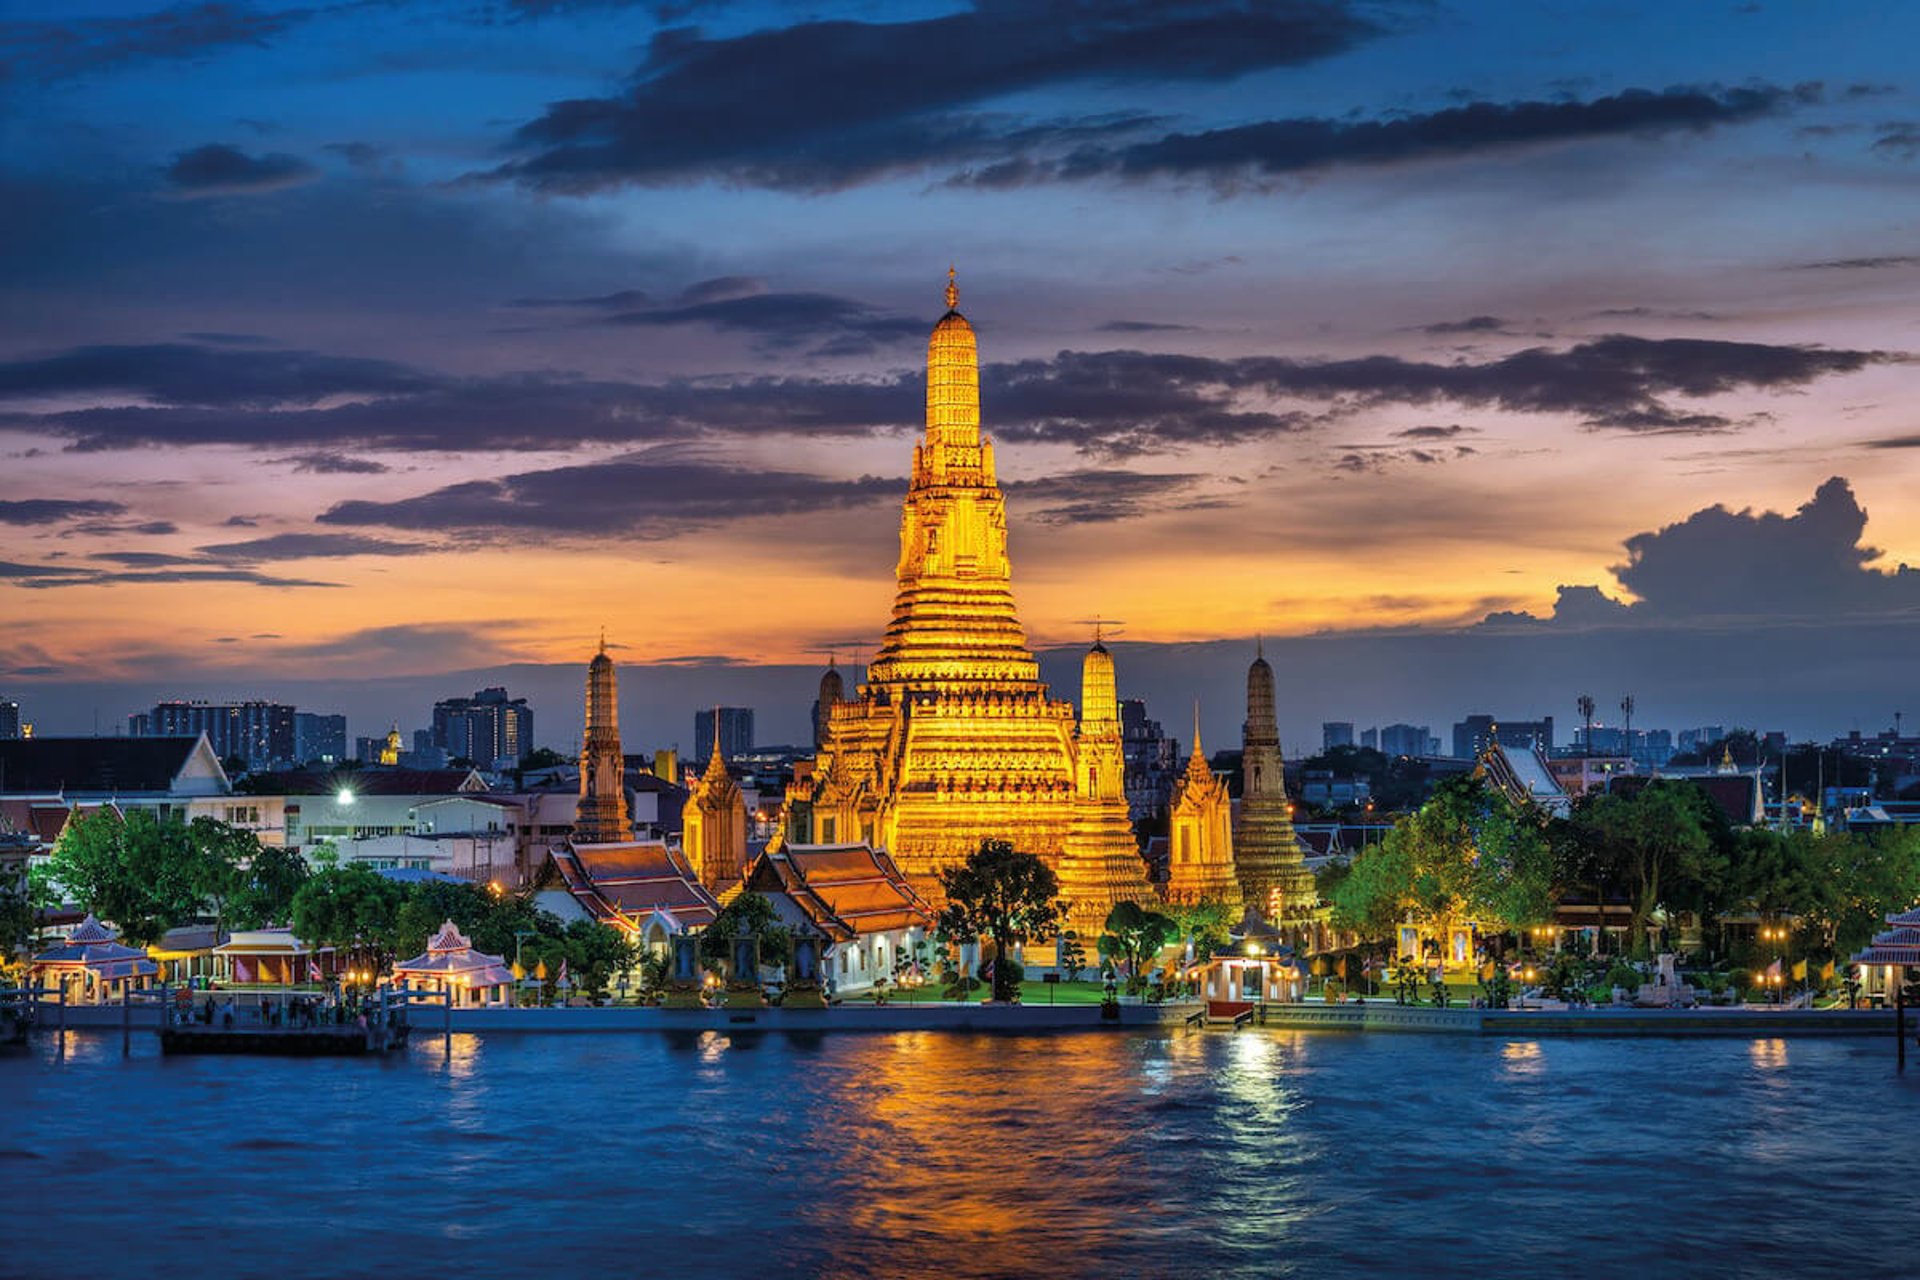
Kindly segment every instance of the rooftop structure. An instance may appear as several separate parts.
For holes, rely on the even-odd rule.
[[[448,918],[430,940],[425,953],[394,966],[393,975],[396,981],[429,989],[450,991],[456,1004],[473,1006],[505,1004],[510,995],[515,976],[502,957],[474,950],[470,940]]]
[[[46,737],[0,740],[0,795],[101,799],[165,798],[228,794],[232,784],[203,733],[191,736],[142,738]]]

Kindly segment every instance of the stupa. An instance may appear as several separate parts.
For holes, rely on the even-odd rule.
[[[1259,647],[1247,675],[1247,715],[1243,727],[1243,791],[1233,843],[1233,857],[1244,900],[1289,937],[1309,936],[1320,917],[1316,879],[1306,866],[1291,820],[1291,805],[1285,789],[1283,756],[1277,727],[1274,673]]]
[[[820,751],[789,792],[787,837],[798,843],[864,842],[886,850],[917,891],[938,905],[940,870],[962,863],[984,838],[1001,838],[1044,858],[1067,882],[1062,888],[1078,923],[1111,904],[1116,878],[1140,877],[1139,893],[1148,893],[1137,850],[1127,874],[1118,839],[1107,792],[1106,721],[1087,739],[1096,774],[1091,791],[1080,785],[1074,707],[1049,693],[1018,619],[1012,590],[1005,500],[996,478],[993,445],[981,435],[977,344],[973,328],[957,308],[958,290],[950,270],[944,312],[928,343],[925,432],[916,444],[901,518],[896,599],[883,642],[851,697],[825,690],[819,704]],[[1097,820],[1099,833],[1084,830],[1067,858],[1069,835],[1084,820]]]

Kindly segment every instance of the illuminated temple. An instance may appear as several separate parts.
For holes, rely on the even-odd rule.
[[[1154,899],[1126,816],[1112,659],[1098,641],[1086,659],[1080,721],[1071,703],[1050,696],[1018,619],[1012,594],[1005,501],[996,479],[992,442],[981,437],[976,340],[949,272],[946,310],[929,340],[925,435],[916,445],[901,521],[896,600],[884,640],[852,697],[824,681],[817,725],[820,746],[812,768],[799,771],[788,797],[787,838],[804,843],[866,842],[886,851],[919,892],[939,903],[939,870],[959,864],[986,838],[1002,838],[1045,859],[1057,872],[1073,928],[1097,931],[1115,901]]]

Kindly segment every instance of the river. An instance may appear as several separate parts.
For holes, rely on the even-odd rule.
[[[1890,1044],[1877,1040],[1529,1040],[1253,1031],[1004,1037],[942,1034],[454,1036],[450,1058],[435,1038],[387,1061],[160,1057],[149,1033],[123,1059],[118,1034],[70,1033],[63,1054],[49,1035],[0,1059],[0,1161],[9,1225],[0,1235],[0,1275],[427,1276],[440,1280],[590,1275],[1179,1276],[1886,1276],[1920,1274],[1920,1072],[1896,1078]]]

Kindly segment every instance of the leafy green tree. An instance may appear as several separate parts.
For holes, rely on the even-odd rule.
[[[203,904],[211,909],[216,930],[224,930],[229,922],[231,904],[246,884],[246,865],[260,850],[259,840],[252,833],[207,816],[192,818],[186,829],[191,847],[191,878]]]
[[[1229,929],[1237,922],[1232,911],[1226,903],[1210,898],[1195,903],[1175,905],[1166,913],[1176,924],[1178,935],[1192,941],[1195,958],[1204,959],[1226,948],[1230,942]]]
[[[742,933],[753,933],[759,937],[758,958],[762,965],[784,965],[788,957],[790,930],[779,921],[771,900],[758,893],[742,892],[723,908],[719,915],[701,934],[699,948],[701,959],[711,965],[718,965],[731,960],[732,939]]]
[[[1656,779],[1632,795],[1602,793],[1588,797],[1575,809],[1571,822],[1586,829],[1594,851],[1612,881],[1632,893],[1630,935],[1636,951],[1646,946],[1645,924],[1657,908],[1710,912],[1724,891],[1732,836],[1722,812],[1703,789],[1684,779]]]
[[[1086,951],[1075,931],[1067,931],[1063,936],[1060,959],[1064,979],[1069,982],[1077,982],[1086,968]]]
[[[1056,874],[1037,856],[1016,849],[1010,841],[988,838],[962,865],[941,870],[941,880],[946,902],[939,919],[940,934],[954,941],[990,940],[993,954],[993,1000],[1012,1001],[1019,990],[1007,957],[1007,948],[1015,943],[1048,941],[1054,937],[1064,914]]]
[[[313,873],[297,849],[257,845],[244,869],[239,886],[230,905],[230,916],[234,928],[251,929],[290,922],[293,898]]]
[[[185,825],[175,820],[162,821],[149,811],[135,808],[123,817],[112,808],[104,807],[69,821],[48,864],[57,883],[99,917],[115,924],[128,944],[145,946],[157,941],[170,928],[195,919],[202,903],[204,878],[198,874],[194,847]]]
[[[1104,923],[1104,930],[1098,944],[1101,955],[1117,966],[1123,964],[1127,967],[1129,987],[1136,989],[1144,983],[1144,971],[1166,945],[1181,935],[1177,922],[1166,915],[1148,910],[1129,900],[1115,904]]]
[[[326,868],[313,874],[294,895],[291,914],[294,933],[310,946],[329,946],[381,972],[390,968],[395,958],[398,916],[406,894],[404,887],[355,862],[342,867]]]
[[[1470,920],[1495,933],[1546,920],[1552,909],[1553,860],[1540,815],[1529,806],[1520,807],[1476,776],[1465,776],[1444,781],[1421,809],[1400,819],[1383,841],[1356,857],[1346,878],[1333,888],[1334,923],[1372,937],[1385,937],[1407,916],[1442,934]]]

